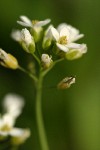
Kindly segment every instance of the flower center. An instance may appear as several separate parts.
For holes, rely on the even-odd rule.
[[[32,20],[32,24],[34,25],[40,21],[37,20]]]
[[[67,44],[67,36],[64,36],[60,37],[60,38],[58,42],[59,43],[64,45]]]
[[[11,126],[10,128],[6,123],[0,130],[6,132],[6,131],[10,131],[11,130]]]

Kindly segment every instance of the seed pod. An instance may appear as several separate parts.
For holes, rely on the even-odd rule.
[[[75,83],[75,77],[67,77],[65,78],[58,83],[57,88],[59,89],[63,89],[61,90],[69,88],[71,85],[71,84]]]

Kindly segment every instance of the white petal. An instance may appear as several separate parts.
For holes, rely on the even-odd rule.
[[[83,35],[85,34],[80,34],[76,36],[73,41],[76,41],[85,36]]]
[[[0,137],[3,136],[4,136],[4,137],[9,135],[9,132],[4,131],[0,131]]]
[[[80,49],[81,44],[74,43],[70,43],[66,46],[70,49]]]
[[[50,25],[45,32],[45,34],[44,38],[48,38],[47,39],[52,37],[51,30],[51,29],[53,26],[54,25]]]
[[[14,119],[12,114],[7,113],[5,114],[4,114],[2,118],[3,120],[3,125],[5,126],[6,125],[10,128],[12,128],[13,127],[15,123],[15,119]]]
[[[12,94],[7,94],[4,99],[3,104],[5,111],[10,114],[14,117],[16,118],[17,117],[21,114],[23,106],[24,106],[24,103],[23,98],[18,95]]]
[[[59,32],[65,27],[67,27],[67,24],[66,23],[62,23],[58,25],[57,29]]]
[[[59,34],[57,30],[53,27],[51,27],[51,32],[54,39],[54,40],[58,41],[59,39]]]
[[[49,19],[45,19],[47,20],[37,22],[34,26],[39,27],[43,26],[47,24],[52,20]]]
[[[60,37],[64,36],[68,36],[66,37],[69,38],[70,33],[68,29],[68,28],[65,27],[61,29],[60,33]]]
[[[33,26],[29,26],[31,25],[21,21],[17,21],[17,23],[25,27],[31,27]]]
[[[22,139],[24,140],[30,136],[30,130],[28,129],[14,128],[10,131],[10,135],[14,137],[24,138]]]
[[[61,50],[65,52],[66,52],[70,49],[68,49],[67,46],[57,43],[56,42],[57,47]]]
[[[20,19],[25,23],[30,25],[31,27],[32,23],[31,20],[27,17],[25,16],[20,16]]]

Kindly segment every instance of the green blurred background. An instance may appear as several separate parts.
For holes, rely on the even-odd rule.
[[[79,41],[82,43],[87,43],[88,47],[88,53],[78,60],[72,61],[65,61],[57,65],[48,75],[45,79],[44,83],[43,104],[43,112],[47,135],[50,147],[50,150],[100,150],[100,110],[99,112],[100,104],[100,49],[100,41],[99,43],[100,35],[100,0],[35,0],[0,0],[0,47],[16,56],[22,66],[26,65],[30,58],[25,52],[21,50],[20,46],[10,38],[10,35],[12,28],[17,28],[16,19],[17,21],[20,15],[25,15],[32,19],[38,19],[40,20],[48,18],[52,18],[52,22],[56,27],[59,23],[66,22],[74,26],[80,30],[81,32],[85,34],[85,38]],[[32,135],[28,141],[20,147],[20,150],[40,150],[39,145],[36,126],[35,117],[35,92],[34,85],[31,80],[28,76],[19,71],[14,71],[10,70],[0,67],[0,99],[1,103],[5,94],[9,93],[15,93],[19,94],[25,98],[26,104],[22,115],[18,118],[16,126],[21,127],[27,127],[31,128]],[[58,83],[65,75],[76,75],[76,84],[69,89],[65,91],[57,91],[56,88],[50,88]]]

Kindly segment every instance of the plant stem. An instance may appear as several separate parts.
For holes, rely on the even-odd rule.
[[[30,78],[32,78],[36,83],[37,79],[36,76],[35,76],[20,66],[19,67],[18,69],[27,74],[27,76],[28,74]]]
[[[49,149],[46,136],[45,131],[43,119],[42,112],[42,100],[41,102],[42,98],[42,88],[43,78],[42,73],[40,73],[39,78],[37,84],[37,86],[36,91],[37,89],[36,98],[36,116],[38,131],[39,137],[41,148],[41,150],[49,150]]]

